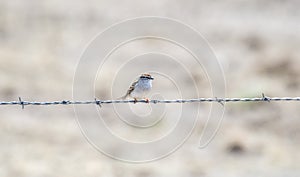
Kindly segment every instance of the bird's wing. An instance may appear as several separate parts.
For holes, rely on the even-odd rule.
[[[134,89],[136,85],[138,82],[139,81],[135,81],[135,83],[134,81],[128,90],[126,95],[130,95]]]
[[[116,99],[125,99],[131,94],[135,87],[135,86],[138,82],[138,80],[134,82],[133,82],[129,89],[128,90],[125,95],[119,98]]]

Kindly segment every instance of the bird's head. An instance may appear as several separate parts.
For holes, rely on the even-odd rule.
[[[140,79],[142,79],[145,80],[143,79],[148,80],[154,80],[154,78],[149,74],[142,74],[140,77]]]

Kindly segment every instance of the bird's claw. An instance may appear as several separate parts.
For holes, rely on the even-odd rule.
[[[146,103],[149,103],[149,99],[147,98],[145,98]]]
[[[145,102],[148,103],[150,102],[148,98],[145,98]],[[135,105],[138,101],[135,97],[134,99],[134,103]]]

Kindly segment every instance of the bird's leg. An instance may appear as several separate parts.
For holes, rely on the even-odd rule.
[[[145,98],[146,103],[149,103],[149,99],[147,98]]]
[[[134,99],[134,104],[138,103],[137,102],[137,99],[135,97]]]

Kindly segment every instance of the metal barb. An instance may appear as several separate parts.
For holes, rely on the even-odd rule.
[[[269,97],[265,96],[264,92],[263,94],[262,92],[262,100],[265,101],[270,102],[271,100]]]
[[[219,97],[215,97],[216,101],[224,107],[224,100],[222,99],[217,98]]]
[[[240,102],[270,102],[289,101],[300,102],[300,97],[268,97],[263,93],[262,92],[262,97],[244,98],[217,98],[219,97],[211,98],[204,98],[184,99],[162,100],[149,100],[149,102],[146,100],[100,100],[96,98],[94,100],[84,101],[72,101],[66,100],[60,101],[56,101],[48,102],[50,101],[42,102],[35,102],[25,101],[20,97],[19,96],[18,101],[0,101],[0,106],[7,105],[21,105],[23,110],[27,105],[37,106],[38,105],[44,106],[49,105],[70,105],[91,104],[95,104],[99,106],[100,107],[102,107],[102,104],[118,104],[139,103],[149,103],[156,104],[177,103],[181,103],[179,104],[188,103],[219,102],[223,107],[226,102],[235,102],[233,103]]]
[[[98,101],[96,97],[94,100],[95,100],[95,104],[97,105],[101,108],[102,107],[101,102],[99,99]]]
[[[67,100],[63,100],[61,103],[66,105],[71,103],[71,102]]]
[[[21,106],[23,110],[25,108],[24,101],[22,101],[21,97],[17,98],[19,99],[19,103]]]

